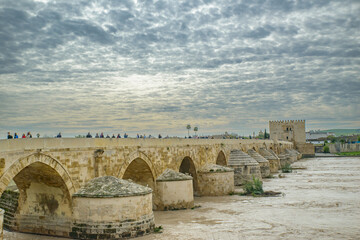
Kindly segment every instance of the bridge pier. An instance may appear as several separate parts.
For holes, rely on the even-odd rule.
[[[199,192],[198,192],[200,196],[219,196],[228,195],[234,191],[234,169],[214,164],[207,164],[200,169],[198,173],[198,178]]]
[[[193,178],[189,175],[183,174],[170,169],[166,169],[156,180],[156,190],[154,206],[154,210],[171,210],[186,209],[194,207],[194,203],[193,182],[192,184]]]
[[[262,179],[261,176],[261,172],[259,163],[254,159],[242,151],[240,150],[233,150],[230,155],[229,160],[228,166],[234,169],[234,184],[237,186],[242,185],[246,182],[248,181],[252,181],[253,177],[260,179]]]
[[[263,157],[269,161],[270,167],[270,173],[277,173],[280,168],[280,160],[278,156],[274,154],[273,154],[268,150],[265,148],[260,148],[259,150],[259,154],[263,156]]]
[[[109,176],[94,178],[76,193],[73,195],[73,219],[70,237],[80,239],[118,239],[141,236],[152,232],[154,228],[154,218],[152,208],[152,189],[124,180]]]

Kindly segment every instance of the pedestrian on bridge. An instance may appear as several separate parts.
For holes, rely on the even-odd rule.
[[[10,133],[9,131],[8,134],[7,139],[13,139],[13,137]]]

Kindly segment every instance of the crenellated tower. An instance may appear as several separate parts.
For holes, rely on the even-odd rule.
[[[276,140],[289,141],[294,143],[295,145],[299,143],[305,143],[306,141],[305,128],[305,120],[278,120],[276,121],[269,121],[270,137],[271,139]]]

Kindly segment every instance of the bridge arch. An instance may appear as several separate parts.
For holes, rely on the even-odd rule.
[[[17,231],[44,234],[48,234],[51,230],[53,235],[64,236],[68,236],[72,214],[72,201],[71,196],[76,190],[68,172],[57,160],[47,155],[39,153],[35,153],[18,160],[11,165],[0,178],[2,194],[6,187],[13,179],[19,190],[18,206],[14,214],[14,223],[10,228]],[[53,226],[58,226],[55,230]]]
[[[193,187],[194,195],[198,195],[199,187],[198,189],[198,184],[197,171],[193,159],[187,156],[185,157],[184,157],[178,169],[179,169],[179,172],[184,173],[190,174],[193,178]]]
[[[154,167],[147,155],[139,151],[132,153],[129,157],[130,161],[125,162],[121,168],[118,177],[124,179],[130,179],[136,183],[137,183],[144,186],[148,186],[154,190],[155,190],[155,176]]]
[[[226,157],[223,151],[221,150],[218,154],[216,161],[216,164],[219,165],[223,166],[227,166],[227,162]]]
[[[37,163],[41,163],[50,167],[61,177],[68,190],[70,195],[76,192],[75,186],[70,176],[70,175],[62,165],[62,164],[55,159],[45,154],[39,153],[35,153],[25,157],[21,158],[13,163],[3,174],[0,178],[0,196],[6,188],[14,177],[19,174],[22,170],[32,164]]]

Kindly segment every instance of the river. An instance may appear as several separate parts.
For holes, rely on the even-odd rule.
[[[360,239],[360,157],[350,158],[316,158],[300,160],[292,165],[296,169],[291,173],[284,174],[286,178],[273,178],[264,180],[264,191],[279,191],[283,194],[278,197],[260,197],[238,196],[207,197],[195,198],[195,204],[201,206],[192,210],[185,210],[161,212],[155,212],[155,218],[156,226],[163,226],[163,233],[144,236],[136,239],[141,240],[167,240],[210,239],[216,240],[253,239]],[[59,238],[10,232],[4,231],[4,240],[32,240],[60,240],[65,238]]]

